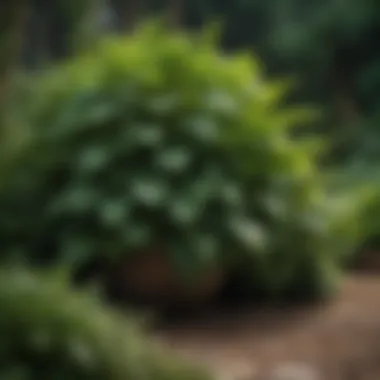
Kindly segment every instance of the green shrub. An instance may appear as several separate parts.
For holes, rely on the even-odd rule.
[[[322,239],[311,226],[304,238],[305,220],[315,213],[314,198],[318,202],[324,195],[324,186],[317,165],[317,153],[321,151],[321,144],[296,138],[296,128],[303,125],[310,115],[310,110],[283,108],[282,101],[286,86],[281,83],[267,83],[257,60],[247,55],[223,56],[207,35],[193,38],[171,33],[149,23],[131,36],[103,41],[97,47],[66,63],[40,79],[30,109],[31,130],[36,138],[2,197],[0,233],[5,252],[23,255],[32,261],[50,261],[81,265],[97,257],[115,261],[123,255],[162,246],[170,253],[178,271],[183,275],[197,275],[211,265],[244,267],[252,260],[272,260],[270,253],[275,250],[292,268],[282,286],[289,285],[297,277],[295,273],[304,273],[298,262],[311,266],[323,256],[334,266],[339,252],[326,253],[324,245],[311,244],[304,255],[301,243],[296,256],[291,249],[299,238],[312,241]],[[266,277],[265,283],[277,283],[278,274],[272,270],[259,272]],[[296,224],[290,241],[282,242],[282,235],[288,235],[288,223]],[[283,215],[275,209],[287,205]],[[282,260],[274,263],[279,268],[283,268]]]
[[[133,321],[104,308],[99,300],[86,294],[73,291],[57,273],[39,274],[24,270],[4,267],[0,271],[0,330],[2,338],[0,348],[0,378],[6,380],[58,379],[125,380],[204,380],[212,378],[198,369],[193,369],[149,341]]]
[[[367,189],[367,194],[369,194],[369,198],[364,206],[362,220],[362,227],[364,235],[364,245],[360,248],[364,249],[377,250],[380,246],[380,220],[379,216],[380,204],[380,199],[379,192],[380,188],[379,177],[379,165],[375,162],[370,163],[366,160],[359,160],[353,162],[338,170],[338,173],[333,173],[333,182],[340,187],[351,188],[356,188]]]
[[[38,251],[42,244],[59,245],[62,256],[73,255],[75,260],[98,251],[102,254],[112,255],[145,248],[161,242],[170,246],[191,266],[191,262],[213,260],[225,251],[244,249],[244,238],[239,237],[241,223],[253,231],[257,229],[247,222],[247,195],[242,181],[241,159],[245,160],[246,171],[257,184],[256,191],[263,189],[272,178],[289,173],[309,165],[308,156],[287,139],[289,117],[276,111],[279,88],[265,83],[255,61],[248,57],[223,57],[206,38],[193,40],[154,28],[146,27],[131,37],[106,41],[95,49],[56,69],[41,81],[32,110],[32,126],[37,142],[26,156],[25,174],[18,172],[9,198],[4,197],[5,208],[11,209],[5,232],[8,237],[14,236],[17,241],[30,243],[28,249]],[[17,204],[21,217],[17,216],[11,200]]]
[[[365,222],[367,208],[372,199],[372,190],[365,188],[336,188],[329,185],[329,181],[325,178],[325,191],[315,192],[315,181],[299,183],[288,186],[288,192],[283,183],[280,197],[274,192],[266,198],[266,203],[272,211],[268,224],[271,235],[270,243],[265,254],[252,256],[239,269],[240,273],[240,284],[246,288],[245,292],[278,298],[296,297],[309,298],[328,296],[336,290],[342,276],[343,270],[353,259],[358,249],[364,242],[368,232]]]

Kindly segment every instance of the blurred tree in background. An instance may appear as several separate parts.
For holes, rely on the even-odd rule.
[[[25,41],[24,52],[24,59],[26,64],[30,67],[35,67],[45,63],[66,57],[74,52],[76,48],[83,47],[87,45],[92,38],[107,28],[110,20],[101,0],[86,0],[76,1],[70,0],[66,1],[62,0],[55,1],[37,0],[31,0],[28,6],[28,14],[27,25],[28,37]]]
[[[380,30],[380,6],[373,0],[360,1],[352,0],[343,2],[330,0],[324,1],[277,0],[267,1],[258,0],[220,1],[210,0],[188,2],[183,23],[192,26],[217,18],[224,22],[224,43],[226,48],[233,49],[252,47],[262,59],[272,75],[292,75],[298,84],[294,96],[298,100],[316,103],[322,106],[325,112],[325,118],[317,128],[334,136],[336,153],[343,157],[354,153],[360,148],[368,150],[367,141],[374,141],[367,136],[376,128],[369,127],[376,125],[376,111],[378,95],[375,90],[380,71],[376,44]]]

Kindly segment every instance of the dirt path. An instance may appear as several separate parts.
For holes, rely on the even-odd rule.
[[[347,279],[340,294],[328,303],[310,308],[286,310],[282,309],[251,310],[237,313],[224,313],[220,315],[184,323],[180,326],[165,329],[160,335],[165,341],[186,357],[205,363],[227,378],[235,378],[247,380],[268,379],[307,380],[311,379],[336,380],[380,380],[380,275],[367,275],[354,275]],[[291,377],[285,377],[285,365],[290,366],[292,362],[293,373],[296,367],[299,372],[302,366],[315,372]],[[279,365],[282,369],[282,377],[268,377]]]

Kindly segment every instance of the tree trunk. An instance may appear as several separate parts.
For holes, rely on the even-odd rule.
[[[182,0],[170,0],[169,2],[168,13],[170,25],[176,29],[181,27],[182,23],[183,9],[183,5]]]
[[[11,74],[16,65],[18,66],[23,44],[24,30],[26,23],[26,18],[28,9],[27,4],[23,1],[15,1],[3,6],[0,17],[0,105],[2,105],[5,99],[10,81]]]

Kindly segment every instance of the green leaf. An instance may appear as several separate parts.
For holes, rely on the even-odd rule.
[[[243,206],[244,202],[244,199],[242,195],[243,193],[242,188],[237,185],[229,183],[225,183],[220,189],[224,200],[229,204],[233,206]]]
[[[157,166],[162,169],[170,173],[180,173],[186,170],[190,166],[192,159],[192,152],[188,147],[184,146],[174,146],[172,147],[168,147],[164,149],[157,155],[156,162]]]
[[[158,115],[163,115],[168,114],[173,110],[175,110],[178,103],[178,97],[174,94],[170,95],[161,95],[149,100],[148,106],[150,111],[155,114]]]
[[[141,223],[136,222],[125,231],[124,238],[125,243],[128,248],[133,250],[135,249],[137,250],[141,248],[148,247],[151,242],[152,232],[148,226]]]
[[[247,218],[239,217],[241,218],[235,218],[230,221],[230,227],[236,237],[250,252],[255,253],[261,252],[265,249],[268,244],[268,240],[266,231],[258,224],[251,220]]]
[[[103,168],[109,162],[110,158],[110,153],[108,148],[103,145],[93,146],[83,150],[79,157],[78,166],[79,170],[85,173],[90,172],[88,173],[96,172]]]
[[[166,201],[168,194],[168,184],[164,180],[151,178],[147,177],[148,178],[135,178],[131,180],[128,184],[130,187],[131,196],[138,202],[145,206],[156,207],[160,206]]]
[[[73,184],[61,193],[56,199],[52,200],[51,204],[49,207],[50,212],[54,215],[70,212],[77,213],[77,214],[89,212],[96,203],[98,199],[95,191],[90,187],[83,184],[75,183],[77,184]]]
[[[202,142],[209,143],[216,141],[216,139],[220,137],[220,131],[216,121],[209,117],[200,115],[191,118],[187,120],[184,124],[185,128],[196,138]]]
[[[164,132],[162,128],[158,125],[145,123],[137,123],[130,128],[128,127],[126,131],[126,139],[129,140],[135,144],[140,144],[141,146],[152,147],[156,147],[164,141]]]
[[[125,223],[129,219],[131,211],[131,207],[129,203],[128,204],[124,198],[118,198],[114,199],[107,199],[103,200],[99,206],[99,210],[100,216],[104,226],[109,227],[116,227]]]
[[[204,265],[206,266],[209,264],[214,262],[220,253],[220,245],[217,238],[213,235],[201,233],[202,234],[197,234],[192,242],[195,250],[196,250],[198,256]]]
[[[232,95],[227,92],[223,91],[214,90],[206,95],[203,100],[204,105],[209,112],[218,113],[222,115],[235,115],[238,113],[239,107],[236,99]]]
[[[178,198],[173,198],[169,206],[169,214],[172,220],[179,226],[187,227],[193,225],[200,219],[202,210],[200,210],[190,197],[182,196]]]
[[[90,239],[79,236],[76,234],[74,235],[67,235],[62,242],[60,249],[62,257],[62,262],[61,262],[64,266],[68,266],[72,268],[79,268],[83,265],[87,263],[94,255],[96,247]]]

